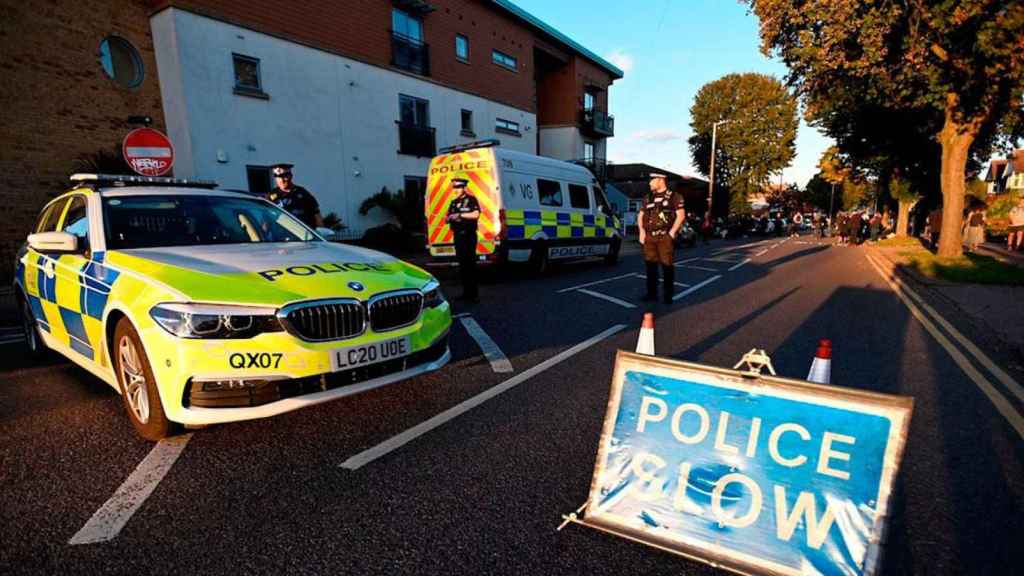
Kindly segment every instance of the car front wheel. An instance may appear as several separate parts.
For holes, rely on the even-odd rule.
[[[38,324],[29,304],[27,298],[21,297],[21,307],[22,325],[23,333],[30,356],[34,359],[40,359],[45,353],[46,347],[39,332]]]
[[[167,419],[157,390],[154,376],[137,331],[127,318],[121,318],[115,329],[113,352],[115,370],[122,394],[122,399],[130,419],[139,434],[147,440],[158,441],[168,436],[172,431],[172,423]]]

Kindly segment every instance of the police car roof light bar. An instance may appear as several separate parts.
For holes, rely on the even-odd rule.
[[[71,183],[91,185],[108,185],[117,187],[146,185],[151,186],[172,186],[213,189],[218,186],[217,182],[208,180],[185,179],[134,175],[108,174],[77,173],[70,176]]]
[[[454,145],[439,149],[439,153],[444,154],[459,152],[472,149],[499,146],[501,143],[499,139],[485,139],[464,144]]]

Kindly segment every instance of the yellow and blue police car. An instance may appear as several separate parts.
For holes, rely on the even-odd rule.
[[[217,190],[215,183],[164,178],[75,174],[71,190],[47,204],[16,263],[15,290],[21,306],[26,339],[34,354],[51,348],[102,379],[120,392],[130,419],[141,436],[154,441],[172,433],[176,424],[204,425],[270,416],[359,392],[438,369],[449,361],[450,308],[436,280],[424,270],[377,251],[327,242],[291,215],[266,201],[246,194]]]

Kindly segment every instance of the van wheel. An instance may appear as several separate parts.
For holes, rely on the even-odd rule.
[[[28,303],[27,297],[19,296],[19,300],[21,305],[21,316],[23,333],[30,357],[34,360],[40,360],[45,356],[47,349],[40,333],[37,321]]]
[[[611,242],[609,249],[609,253],[604,257],[604,262],[606,265],[613,266],[617,264],[619,259],[619,255],[621,247],[621,240]]]
[[[115,372],[122,394],[122,399],[129,417],[136,430],[143,438],[153,441],[161,440],[171,434],[173,426],[166,416],[156,386],[156,381],[137,332],[127,317],[120,319],[115,329],[112,354],[114,362]]]

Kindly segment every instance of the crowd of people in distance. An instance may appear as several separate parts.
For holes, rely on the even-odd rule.
[[[838,245],[859,245],[865,241],[875,242],[893,233],[894,222],[889,212],[880,213],[876,211],[856,210],[847,212],[838,212],[835,221],[835,232],[838,237]]]

